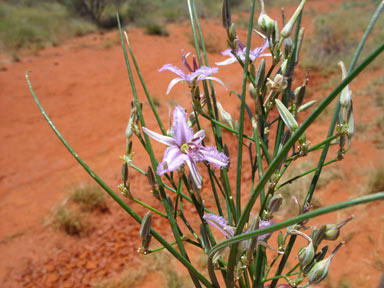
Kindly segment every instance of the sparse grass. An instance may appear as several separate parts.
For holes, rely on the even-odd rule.
[[[153,104],[156,105],[154,106],[158,108],[161,107],[161,100],[159,98],[155,97],[152,98]]]
[[[208,33],[204,38],[204,42],[206,50],[209,53],[216,53],[216,54],[221,52],[225,49],[222,45],[223,41],[221,41],[219,36],[216,34],[212,33]],[[194,46],[195,44],[193,34],[187,34],[188,42],[191,46]],[[199,46],[201,50],[202,48],[201,43],[199,43]]]
[[[69,235],[77,236],[83,233],[85,229],[84,215],[80,211],[76,210],[72,210],[66,207],[62,203],[52,210],[52,218],[49,222],[55,227],[63,231]]]
[[[69,38],[85,34],[96,30],[95,26],[84,20],[71,16],[65,8],[65,7],[57,3],[40,2],[34,5],[8,4],[11,2],[0,2],[0,50],[12,53],[15,51],[26,48],[29,49],[40,49],[46,46],[57,45],[62,41]]]
[[[366,194],[380,192],[384,191],[384,166],[380,166],[376,168],[371,168],[369,171],[368,181],[365,189],[364,189]]]
[[[380,253],[374,252],[373,257],[374,260],[373,265],[374,268],[382,273],[384,273],[384,259],[378,254]]]
[[[140,287],[140,281],[143,281],[150,272],[152,277],[157,277],[152,275],[152,273],[159,275],[160,281],[164,283],[163,285],[160,284],[156,287],[162,287],[175,288],[184,287],[186,288],[193,287],[192,283],[189,278],[178,273],[173,258],[165,251],[164,251],[142,257],[143,261],[139,262],[133,269],[132,266],[128,267],[117,277],[97,280],[97,282],[93,284],[93,287],[98,288],[122,288],[135,286]]]
[[[338,280],[337,288],[348,288],[352,287],[352,285],[345,275],[344,274],[341,278],[340,276],[339,282]]]
[[[325,14],[319,14],[313,19],[314,27],[313,37],[304,41],[303,48],[307,57],[302,59],[301,64],[304,68],[309,68],[318,70],[325,75],[339,70],[337,64],[341,59],[347,65],[349,64],[354,50],[355,50],[362,34],[367,26],[376,7],[373,3],[367,3],[361,0],[359,1],[346,2],[331,10],[332,12]],[[384,36],[384,29],[379,27],[383,27],[383,19],[378,19],[375,28],[362,53],[361,59],[380,44]],[[376,60],[370,68],[377,68],[382,66],[382,62]]]
[[[101,189],[99,185],[95,184],[87,183],[82,183],[75,186],[71,189],[69,199],[70,200],[76,203],[80,206],[83,211],[94,211],[96,210],[102,212],[108,212],[108,207],[106,201],[106,196],[105,192]]]
[[[145,32],[146,34],[150,35],[161,36],[165,36],[165,37],[169,36],[169,33],[167,29],[166,28],[165,23],[164,23],[160,21],[150,21],[144,24]]]

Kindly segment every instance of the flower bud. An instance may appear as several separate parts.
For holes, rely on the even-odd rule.
[[[275,194],[271,199],[269,203],[269,207],[268,207],[271,213],[274,213],[278,211],[282,203],[283,199],[284,198],[280,195],[282,194]]]
[[[312,241],[307,245],[309,246],[303,247],[301,248],[298,253],[298,257],[301,267],[304,267],[308,265],[313,261],[315,254],[314,246],[313,245]]]
[[[231,128],[233,128],[233,124],[231,115],[226,111],[224,109],[219,101],[217,101],[217,107],[220,113],[221,117],[224,122],[228,123]]]
[[[293,42],[291,38],[289,37],[284,39],[284,58],[287,59],[288,59],[289,56],[292,50],[293,46]]]
[[[297,44],[295,59],[295,64],[297,64],[299,60],[299,56],[301,48],[303,42],[304,32],[304,27],[302,27],[299,32],[299,34]]]
[[[257,91],[253,84],[251,83],[250,82],[248,89],[249,95],[250,93],[251,98],[256,99],[258,95]]]
[[[317,101],[318,100],[314,100],[310,101],[300,106],[297,111],[300,112],[307,110],[309,108],[314,105]]]
[[[310,284],[316,284],[322,281],[327,275],[331,261],[337,251],[341,246],[344,242],[341,242],[335,249],[329,257],[316,263],[309,272],[308,275],[308,280]]]
[[[273,80],[269,78],[267,78],[267,84],[266,84],[272,91],[276,92],[280,92],[284,90],[287,86],[287,78],[280,74],[277,74],[274,78]]]
[[[278,109],[280,115],[283,121],[290,131],[294,132],[294,131],[298,129],[298,124],[293,116],[290,112],[285,106],[279,99],[276,99],[275,102]]]
[[[340,97],[340,106],[346,109],[350,107],[351,103],[351,96],[352,94],[349,88],[349,85],[346,85],[344,89],[342,91]],[[347,74],[345,66],[343,62],[341,61],[337,64],[341,67],[342,73],[342,80],[344,80],[346,78]]]
[[[288,59],[285,59],[282,63],[280,69],[281,69],[281,73],[283,73],[283,75],[286,75],[288,70]]]
[[[128,175],[128,166],[127,162],[124,162],[122,166],[122,178],[124,187],[128,186],[127,185]]]
[[[325,229],[324,238],[326,240],[336,240],[338,237],[340,233],[340,229],[350,221],[354,218],[353,214],[352,216],[337,224],[327,224]]]
[[[264,1],[262,0],[260,0],[261,4],[261,11],[260,15],[258,19],[258,25],[259,27],[266,36],[269,37],[274,31],[275,25],[275,21],[268,16],[265,12],[264,5]]]
[[[292,31],[294,25],[297,19],[297,18],[302,10],[306,0],[302,0],[299,5],[292,17],[290,19],[283,28],[281,32],[282,39],[283,38],[288,38],[290,35]]]

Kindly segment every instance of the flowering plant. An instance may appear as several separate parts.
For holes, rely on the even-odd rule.
[[[215,64],[222,65],[238,62],[242,67],[241,92],[233,92],[240,97],[240,108],[237,125],[232,125],[232,115],[226,111],[217,99],[226,95],[216,95],[212,80],[224,85],[223,81],[211,75],[218,73],[218,69],[209,66],[194,0],[187,0],[196,47],[192,67],[187,61],[188,53],[182,55],[182,69],[166,63],[159,71],[168,70],[178,75],[168,84],[167,95],[178,82],[187,81],[191,96],[189,107],[176,106],[173,110],[172,128],[166,131],[142,77],[127,35],[119,28],[129,77],[132,85],[133,101],[126,134],[127,148],[123,157],[121,193],[131,201],[138,203],[150,211],[142,218],[91,170],[65,140],[50,120],[38,101],[27,75],[27,80],[32,93],[44,116],[63,143],[94,180],[100,184],[123,209],[141,225],[140,234],[142,244],[138,252],[147,255],[165,248],[186,267],[195,287],[304,287],[321,282],[327,274],[331,263],[342,243],[338,244],[332,253],[327,257],[328,246],[323,246],[324,242],[337,240],[340,230],[352,217],[339,223],[312,227],[307,224],[313,217],[355,205],[384,198],[384,193],[378,193],[312,210],[311,202],[322,168],[344,158],[350,147],[354,129],[351,91],[348,84],[384,50],[383,43],[356,67],[356,62],[364,43],[378,16],[376,12],[347,71],[342,61],[342,81],[300,124],[297,115],[314,104],[313,100],[304,104],[308,79],[294,89],[292,78],[298,63],[303,34],[301,19],[306,0],[302,0],[293,15],[280,30],[276,21],[266,14],[263,1],[257,27],[253,27],[256,0],[252,1],[246,45],[240,42],[231,18],[229,0],[223,0],[223,25],[226,30],[229,47],[223,54],[231,57]],[[280,222],[273,218],[285,202],[279,188],[311,172],[315,174],[302,204],[296,197],[299,215]],[[311,146],[305,133],[314,121],[340,93],[326,140]],[[129,172],[133,170],[147,178],[154,197],[160,201],[160,209],[138,200],[129,182]],[[288,168],[295,168],[294,161],[318,150],[322,151],[317,167],[283,183],[279,181]],[[155,132],[146,126],[141,103],[136,90],[131,62],[134,63],[152,111],[161,132]],[[191,243],[208,255],[208,278],[190,260],[186,243]],[[147,169],[139,168],[135,162],[132,149],[134,135],[144,148],[151,162]],[[171,230],[175,241],[168,242],[159,232],[152,228],[152,217],[164,218]],[[292,268],[284,269],[297,237],[303,237],[309,244],[300,248]],[[167,145],[161,160],[154,153],[150,138]],[[264,45],[251,51],[251,40],[254,30],[264,38]],[[246,168],[251,174],[250,192],[246,194],[241,175]],[[338,151],[335,159],[325,162],[329,147],[337,139]],[[184,212],[184,202],[189,202],[196,212],[188,218]],[[204,199],[207,193],[212,194],[216,201],[209,208]],[[201,129],[201,122],[208,120],[212,132]],[[243,167],[244,151],[249,152],[249,166]],[[152,236],[163,246],[154,249],[151,244]],[[213,145],[207,146],[205,136],[211,132]],[[217,228],[227,238],[222,241],[213,228]],[[228,172],[235,174],[235,182],[231,184]],[[269,66],[262,56],[271,56]],[[247,105],[251,101],[255,104],[253,110]],[[260,201],[259,208],[255,207],[256,200]],[[382,2],[377,11],[384,9]],[[307,229],[312,229],[312,233],[304,233]],[[141,189],[145,196],[151,195]],[[201,172],[204,165],[207,173]],[[246,113],[251,117],[247,122]],[[280,260],[278,267],[273,267]]]

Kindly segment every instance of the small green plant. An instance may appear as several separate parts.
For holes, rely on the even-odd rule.
[[[145,32],[145,33],[149,35],[164,36],[169,36],[169,33],[164,23],[153,21],[151,21],[144,24]]]
[[[81,235],[84,231],[86,226],[84,220],[84,215],[80,211],[67,208],[65,205],[61,204],[52,210],[52,218],[50,222],[53,226],[63,231],[69,235],[73,236],[77,236]]]
[[[384,191],[384,166],[380,166],[376,168],[371,168],[369,174],[368,178],[368,182],[366,190],[366,193],[371,193],[380,192]]]
[[[71,189],[70,193],[69,200],[79,204],[79,205],[83,211],[94,211],[96,210],[102,212],[107,212],[108,208],[106,200],[106,196],[103,190],[98,185],[89,183],[82,183],[75,186]]]

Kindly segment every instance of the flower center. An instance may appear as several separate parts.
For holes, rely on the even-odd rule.
[[[187,154],[189,148],[190,148],[188,144],[186,143],[185,143],[180,147],[180,151],[185,154]]]

